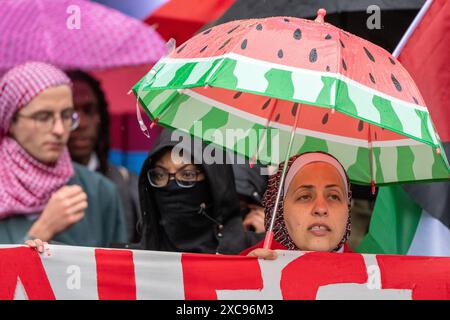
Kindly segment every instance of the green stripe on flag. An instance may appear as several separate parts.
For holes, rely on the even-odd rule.
[[[407,254],[416,232],[421,215],[422,209],[411,199],[400,185],[396,185],[388,187],[380,187],[371,220],[368,234],[364,238],[356,250],[359,253],[387,254]]]

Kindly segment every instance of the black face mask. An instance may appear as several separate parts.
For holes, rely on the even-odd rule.
[[[213,229],[217,225],[200,213],[203,207],[203,212],[212,215],[213,211],[213,205],[212,194],[209,189],[209,183],[205,180],[196,182],[195,186],[191,188],[183,188],[178,186],[175,180],[171,180],[164,188],[153,188],[156,204],[160,214],[160,223],[172,245],[179,251],[195,252],[201,250],[206,242],[213,242]]]

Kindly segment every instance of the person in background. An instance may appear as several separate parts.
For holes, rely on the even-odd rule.
[[[352,194],[348,177],[342,165],[331,155],[321,152],[311,152],[291,157],[289,160],[281,197],[277,211],[273,232],[274,238],[270,249],[264,249],[262,241],[255,246],[245,250],[241,254],[272,260],[277,258],[275,249],[286,250],[318,251],[327,252],[350,252],[347,242],[350,235],[351,225],[350,211]],[[268,188],[263,201],[265,208],[265,224],[267,229],[270,224],[281,179],[283,163],[279,167],[278,172],[269,178]]]
[[[100,173],[112,181],[117,187],[124,206],[127,223],[128,239],[129,243],[139,243],[140,237],[137,231],[137,225],[140,215],[138,188],[138,179],[136,175],[125,168],[121,166],[115,166],[108,159],[108,154],[110,146],[110,126],[107,103],[99,82],[93,77],[85,72],[79,71],[69,71],[68,74],[73,83],[73,97],[75,109],[79,115],[79,126],[71,133],[68,144],[70,154],[72,159],[76,162],[85,166],[91,171],[95,171]]]
[[[82,166],[72,163],[66,146],[70,133],[78,124],[78,116],[73,106],[71,81],[62,71],[50,65],[39,62],[29,62],[10,69],[0,80],[0,174],[0,244],[18,244],[28,240],[40,239],[47,242],[51,241],[71,245],[99,247],[108,247],[111,243],[126,241],[126,231],[122,205],[115,186],[100,175],[89,171]]]
[[[262,233],[265,231],[264,222],[264,208],[262,205],[262,199],[267,186],[267,176],[261,174],[263,167],[259,166],[256,166],[252,168],[248,165],[244,164],[233,164],[233,170],[235,178],[236,190],[239,197],[239,201],[243,220],[244,229],[258,233]]]
[[[165,129],[160,134],[142,168],[139,180],[139,193],[143,217],[142,226],[143,230],[142,249],[153,250],[206,253],[237,254],[249,246],[256,244],[262,237],[255,233],[244,229],[241,216],[238,197],[235,190],[234,178],[231,165],[212,163],[204,159],[204,145],[195,143],[190,137],[182,136],[183,142],[172,135],[172,131]],[[224,158],[221,163],[226,163]]]

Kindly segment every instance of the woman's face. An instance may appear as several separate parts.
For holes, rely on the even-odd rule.
[[[345,190],[344,182],[336,169],[332,165],[322,162],[316,162],[304,166],[295,176],[288,188],[287,194],[284,200],[284,217],[288,232],[291,238],[298,248],[304,251],[332,251],[339,243],[345,234],[348,217],[348,199]]]

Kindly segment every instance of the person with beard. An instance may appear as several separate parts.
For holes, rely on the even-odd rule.
[[[161,133],[148,157],[144,163],[139,179],[139,193],[143,218],[142,223],[143,235],[141,244],[143,249],[154,250],[205,253],[236,254],[249,246],[256,244],[263,237],[253,232],[244,230],[242,218],[240,213],[239,200],[235,190],[234,178],[231,165],[225,164],[207,164],[203,157],[205,146],[197,143],[188,137],[177,133],[172,136],[172,131],[165,129]],[[221,163],[226,163],[224,157]]]
[[[39,62],[29,62],[10,69],[0,80],[0,178],[0,243],[13,244],[21,243],[26,239],[38,238],[44,241],[54,241],[70,245],[89,246],[108,246],[111,242],[126,242],[126,232],[124,226],[123,208],[114,185],[100,175],[91,173],[83,167],[72,163],[66,146],[70,133],[78,124],[78,116],[73,107],[71,81],[62,71],[51,65]]]
[[[71,157],[74,161],[87,167],[89,170],[98,172],[112,181],[118,189],[125,211],[129,243],[136,243],[140,241],[140,236],[137,231],[137,225],[140,215],[138,188],[138,179],[136,175],[125,168],[125,167],[113,165],[108,159],[108,154],[110,146],[110,125],[107,102],[99,82],[93,77],[87,73],[80,70],[75,70],[67,73],[73,84],[73,93],[74,107],[79,116],[79,125],[71,134],[68,142],[68,146]]]

